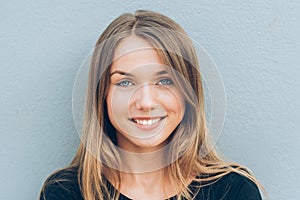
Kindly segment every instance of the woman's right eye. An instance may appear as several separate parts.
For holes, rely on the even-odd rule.
[[[115,84],[116,85],[122,87],[128,87],[133,85],[133,83],[132,82],[127,80],[122,80],[124,81],[121,81]]]

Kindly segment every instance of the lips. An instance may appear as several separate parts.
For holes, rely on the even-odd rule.
[[[156,124],[160,121],[166,117],[166,116],[162,117],[138,117],[130,118],[130,120],[139,125],[146,126],[151,126]]]

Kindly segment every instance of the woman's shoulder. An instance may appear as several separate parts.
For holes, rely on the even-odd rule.
[[[40,194],[40,200],[57,200],[70,199],[81,200],[82,198],[79,185],[77,176],[78,172],[79,171],[75,168],[65,168],[53,173],[48,177],[44,183],[43,187]]]
[[[237,200],[241,199],[254,200],[262,200],[261,196],[260,191],[257,185],[251,180],[247,177],[235,172],[231,172],[215,180],[203,183],[193,182],[192,188],[200,188],[197,186],[202,186],[198,192],[197,197],[202,197],[198,199],[228,199],[233,200],[237,199]],[[209,177],[214,175],[208,175]]]

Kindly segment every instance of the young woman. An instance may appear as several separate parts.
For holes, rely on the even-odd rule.
[[[218,200],[222,199],[239,200],[261,200],[260,185],[244,166],[223,161],[212,147],[209,141],[205,117],[203,88],[196,54],[192,43],[182,28],[176,22],[165,16],[151,11],[138,11],[133,14],[123,14],[113,21],[102,34],[95,45],[90,66],[87,96],[81,143],[73,160],[69,166],[52,174],[45,182],[40,195],[40,199],[52,200],[57,199],[81,199],[90,200],[119,199],[123,200],[134,199],[152,200],[169,199],[185,199]]]

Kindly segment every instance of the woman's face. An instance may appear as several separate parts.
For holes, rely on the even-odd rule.
[[[164,146],[168,138],[181,121],[183,117],[185,109],[184,100],[182,96],[174,85],[172,75],[165,69],[171,69],[164,65],[161,59],[155,50],[147,41],[136,36],[129,36],[121,41],[116,48],[110,72],[110,80],[107,98],[107,106],[109,119],[117,132],[117,140],[118,146],[125,150],[133,152],[150,152],[159,149]]]

